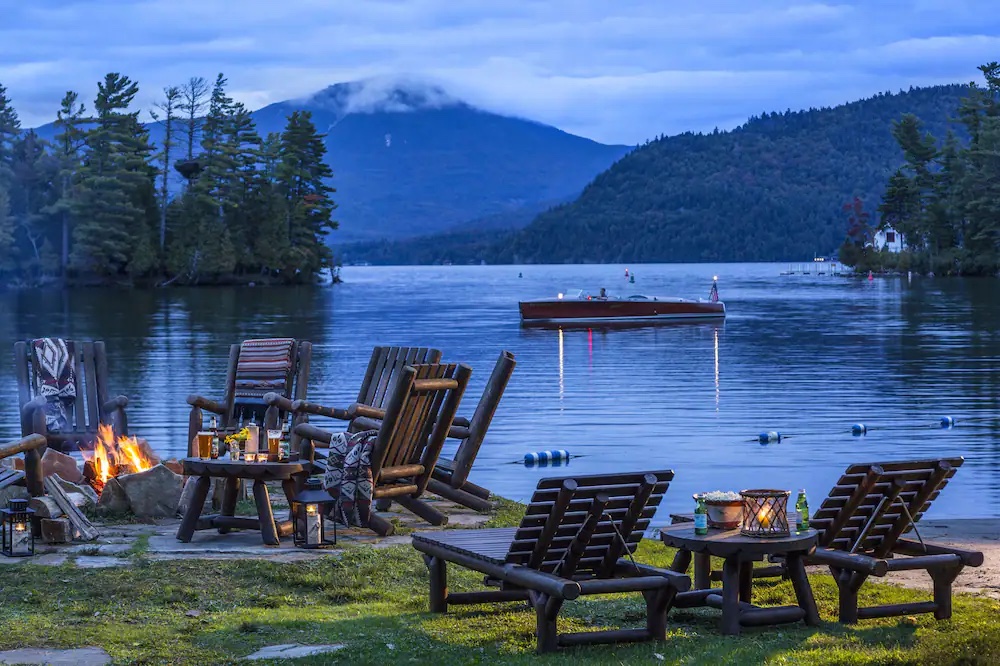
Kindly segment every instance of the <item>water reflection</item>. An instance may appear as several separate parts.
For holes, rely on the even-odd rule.
[[[930,515],[1000,515],[1000,505],[975,500],[1000,492],[1000,307],[995,280],[851,280],[829,277],[779,277],[780,265],[725,265],[728,319],[724,322],[639,323],[575,326],[521,326],[516,302],[553,293],[566,284],[598,284],[621,278],[622,266],[347,268],[344,285],[334,288],[21,291],[0,293],[0,339],[9,360],[0,364],[0,441],[13,437],[18,429],[16,394],[10,351],[14,340],[50,335],[107,341],[112,391],[128,394],[131,427],[165,454],[184,451],[189,392],[221,398],[229,344],[250,337],[290,336],[314,342],[310,398],[343,406],[355,397],[373,344],[438,346],[449,360],[468,362],[475,369],[468,395],[479,396],[500,348],[516,353],[518,364],[471,479],[507,496],[526,500],[539,478],[557,473],[589,473],[666,466],[678,473],[664,506],[686,510],[692,492],[773,484],[823,497],[848,463],[963,454],[968,460]],[[642,291],[683,295],[700,294],[717,266],[644,266]],[[511,465],[527,451],[562,448],[581,456],[561,471]],[[753,436],[767,429],[796,434],[779,444],[759,446]],[[960,424],[949,431],[929,426],[944,414],[954,416]],[[852,438],[848,427],[858,421],[874,426],[869,436]],[[726,403],[721,403],[721,377],[726,377]]]

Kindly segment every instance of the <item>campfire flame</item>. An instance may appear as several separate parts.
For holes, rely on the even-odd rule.
[[[133,473],[150,469],[156,464],[144,452],[136,437],[120,436],[116,441],[112,428],[102,423],[98,428],[98,435],[95,441],[93,451],[82,451],[85,460],[90,463],[93,472],[90,483],[100,493],[109,479],[123,473]]]

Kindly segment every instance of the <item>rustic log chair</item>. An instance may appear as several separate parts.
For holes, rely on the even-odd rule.
[[[965,460],[961,457],[952,458],[850,465],[810,520],[810,526],[819,531],[818,547],[806,564],[828,565],[839,587],[839,618],[842,623],[852,624],[860,620],[932,612],[936,619],[948,619],[952,611],[952,583],[965,566],[979,567],[984,561],[983,553],[923,541],[916,524]],[[926,570],[933,581],[933,601],[858,607],[858,592],[869,576],[884,577],[893,571]],[[905,539],[901,535],[911,530],[916,532],[917,540]],[[779,565],[773,573],[782,572]]]
[[[21,470],[0,466],[0,490],[13,486],[25,486],[31,496],[35,497],[44,495],[43,474],[41,463],[41,456],[46,446],[46,440],[44,436],[37,434],[32,434],[0,447],[0,460],[22,453],[24,454],[24,469]]]
[[[422,552],[430,574],[430,611],[447,613],[448,605],[527,600],[536,610],[537,652],[549,652],[560,646],[600,643],[665,639],[666,617],[676,594],[691,587],[687,575],[635,563],[632,557],[674,474],[671,470],[541,479],[518,528],[454,530],[415,533],[412,538],[413,547]],[[563,603],[583,595],[641,591],[646,601],[646,628],[562,634],[557,633],[556,620]],[[448,590],[446,567],[448,561],[485,574],[485,583],[500,589],[456,594]]]
[[[309,414],[350,422],[346,429],[354,433],[361,428],[353,422],[361,415],[372,415],[370,410],[383,410],[389,397],[393,381],[402,368],[408,365],[440,363],[442,353],[438,349],[388,346],[375,346],[373,350],[355,402],[346,408],[326,407],[304,401],[304,396],[294,401],[272,392],[263,397],[268,404],[293,413],[293,425],[308,422]],[[301,444],[293,426],[290,444],[292,450],[298,450]],[[324,464],[325,455],[317,450],[316,465],[321,469]],[[368,422],[365,427],[373,427]]]
[[[471,419],[456,418],[448,437],[460,440],[453,459],[438,460],[427,489],[435,494],[478,511],[488,511],[493,507],[488,500],[491,491],[468,481],[468,477],[500,401],[516,364],[514,356],[510,351],[502,351]]]
[[[419,499],[425,491],[471,374],[469,366],[458,364],[419,364],[414,366],[405,366],[399,371],[391,389],[384,417],[379,424],[377,439],[371,455],[371,471],[373,479],[373,500],[388,498],[435,526],[447,524],[447,516]],[[316,446],[328,447],[334,434],[309,423],[298,423],[294,429],[300,439],[303,459],[314,461]],[[394,530],[392,523],[372,512],[369,527],[382,536],[389,536]]]
[[[99,424],[110,425],[116,438],[129,433],[125,409],[129,399],[122,394],[109,399],[108,380],[108,363],[104,341],[72,341],[75,358],[75,399],[67,412],[70,428],[62,432],[50,432],[46,424],[45,413],[46,397],[35,395],[36,378],[38,371],[38,364],[29,344],[23,340],[14,344],[15,368],[21,414],[21,432],[24,437],[33,434],[39,434],[46,438],[47,446],[59,451],[73,451],[91,446],[96,438]]]
[[[271,404],[262,397],[259,401],[242,400],[237,405],[236,390],[236,381],[241,349],[240,343],[231,345],[223,400],[219,402],[194,394],[188,396],[187,401],[192,408],[189,419],[188,441],[189,455],[197,455],[194,449],[197,432],[203,428],[203,412],[207,411],[218,416],[220,430],[226,432],[233,431],[246,424],[252,418],[264,428],[276,428],[289,417],[289,412],[283,405],[294,399],[304,399],[307,394],[312,345],[307,341],[292,340],[291,355],[293,362],[285,379],[284,390],[281,394],[269,394],[284,397],[284,403]]]

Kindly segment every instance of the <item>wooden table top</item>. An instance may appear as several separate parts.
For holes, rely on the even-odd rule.
[[[694,552],[703,552],[720,557],[743,553],[762,556],[790,552],[810,552],[815,548],[819,533],[813,529],[797,531],[793,528],[788,536],[774,537],[754,537],[742,535],[739,529],[726,530],[709,528],[707,535],[697,535],[694,531],[694,524],[685,522],[659,528],[661,541],[666,545]]]
[[[297,474],[306,474],[311,470],[311,464],[307,461],[263,462],[248,462],[244,460],[235,461],[227,458],[212,459],[196,457],[188,457],[180,460],[185,475],[196,476],[229,477],[259,479],[264,481],[277,480],[286,480]]]

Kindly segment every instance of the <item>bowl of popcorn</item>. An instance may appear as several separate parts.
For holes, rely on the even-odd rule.
[[[709,526],[718,529],[735,529],[740,527],[742,520],[743,501],[739,493],[728,491],[714,491],[699,494],[695,496],[705,500],[708,522]]]

